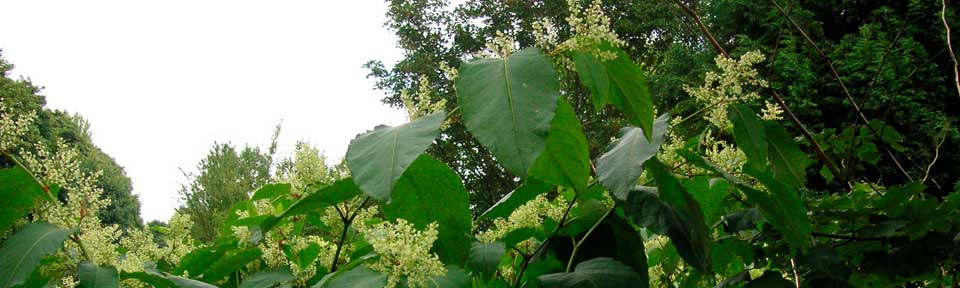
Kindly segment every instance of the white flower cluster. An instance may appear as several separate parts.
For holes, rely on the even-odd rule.
[[[706,73],[703,86],[694,88],[685,85],[684,90],[707,107],[704,118],[711,123],[724,131],[728,131],[732,126],[727,117],[727,107],[731,104],[760,99],[759,94],[754,89],[768,87],[767,81],[760,79],[757,70],[752,66],[765,60],[765,56],[758,51],[750,51],[741,56],[739,60],[734,60],[719,54],[715,59],[716,65],[721,70],[719,74],[711,71]]]
[[[478,56],[482,58],[506,58],[516,50],[515,45],[515,38],[511,35],[505,34],[501,31],[497,31],[494,38],[485,43],[485,49],[481,51]]]
[[[546,18],[534,21],[531,25],[533,32],[535,46],[548,51],[555,49],[559,44],[559,39],[558,30],[549,18]]]
[[[569,15],[566,19],[567,23],[572,29],[575,35],[560,45],[563,49],[572,50],[579,50],[584,49],[589,51],[602,60],[609,60],[614,59],[618,56],[608,51],[602,51],[595,49],[596,45],[603,42],[607,42],[618,47],[624,45],[625,42],[610,28],[611,19],[604,14],[602,8],[602,1],[595,0],[590,3],[590,6],[585,9],[575,0],[567,0]]]
[[[429,79],[425,75],[421,75],[418,84],[418,89],[415,95],[416,99],[406,90],[401,90],[401,100],[405,109],[408,114],[408,120],[411,121],[423,116],[428,115],[446,108],[447,103],[446,99],[433,99],[435,98],[431,90]],[[445,122],[440,129],[444,129],[449,126],[449,122]]]
[[[482,242],[492,242],[502,238],[507,234],[518,229],[530,227],[539,227],[545,219],[549,218],[560,222],[568,204],[561,196],[551,203],[545,196],[541,194],[534,199],[529,201],[515,210],[505,219],[501,218],[495,219],[493,228],[482,232],[477,235],[477,239]],[[534,237],[516,245],[519,247],[532,248],[538,244]]]
[[[767,101],[764,108],[762,109],[762,113],[761,118],[765,120],[781,120],[783,111],[780,106],[773,102]]]
[[[428,278],[445,275],[447,271],[436,255],[429,251],[438,237],[437,224],[432,222],[423,232],[418,230],[404,219],[397,219],[396,223],[384,222],[368,226],[364,225],[358,225],[357,229],[363,234],[366,241],[371,244],[380,257],[378,261],[368,266],[370,269],[382,272],[387,275],[387,288],[394,288],[405,276],[409,287],[426,287]]]
[[[705,147],[705,156],[710,162],[715,164],[720,168],[725,171],[737,173],[741,171],[741,167],[745,164],[747,159],[745,154],[732,144],[720,139],[715,138],[712,134],[712,130],[708,130],[703,139],[703,144]]]
[[[30,126],[36,118],[36,113],[32,111],[26,114],[19,115],[15,118],[11,110],[10,112],[4,105],[2,96],[0,98],[0,150],[10,152],[14,148],[20,145],[22,137],[26,133]]]

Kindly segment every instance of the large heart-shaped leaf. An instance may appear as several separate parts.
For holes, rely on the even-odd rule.
[[[543,287],[556,287],[560,288],[575,287],[592,287],[596,288],[613,287],[643,287],[641,277],[631,268],[611,258],[602,257],[589,260],[579,263],[573,271],[568,273],[558,273],[543,275],[539,277]]]
[[[590,161],[587,141],[583,133],[582,128],[572,108],[567,102],[561,99],[551,126],[545,149],[531,168],[530,175],[554,184],[569,187],[581,191],[585,189],[590,173]]]
[[[648,141],[641,128],[627,127],[622,129],[620,138],[614,143],[612,148],[597,160],[597,172],[600,183],[612,194],[622,196],[634,186],[638,178],[643,173],[643,163],[655,155],[664,141],[664,136],[669,126],[669,114],[664,114],[656,119],[653,126],[653,141]]]
[[[361,135],[350,142],[345,158],[353,179],[364,192],[374,198],[383,201],[389,201],[395,184],[407,168],[419,155],[423,153],[440,133],[440,127],[447,115],[443,110],[423,117],[418,118],[411,122],[394,127],[382,126],[374,130]]]
[[[534,48],[527,48],[502,59],[485,59],[473,61],[462,65],[455,81],[456,88],[465,126],[470,133],[499,160],[505,169],[516,175],[525,176],[546,146],[548,134],[560,94],[559,81],[550,58]]]
[[[387,284],[386,280],[386,276],[379,272],[371,270],[362,265],[351,270],[341,273],[327,282],[321,287],[330,288],[358,288],[379,287],[383,287]]]
[[[78,268],[79,287],[84,288],[114,288],[119,287],[119,276],[117,270],[113,267],[101,267],[89,261],[83,261]]]
[[[470,249],[471,221],[468,195],[458,175],[443,163],[425,154],[417,158],[410,166],[397,183],[394,192],[395,198],[389,203],[384,205],[382,210],[387,219],[392,220],[399,218],[405,219],[419,229],[424,229],[431,223],[435,222],[439,225],[438,232],[438,239],[433,248],[443,263],[450,265],[462,266],[466,260]]]
[[[75,229],[62,229],[54,225],[43,222],[36,222],[28,225],[20,231],[8,238],[0,249],[0,283],[0,287],[9,287],[21,284],[29,277],[31,273],[40,263],[41,259],[59,250],[68,236],[79,231]]]

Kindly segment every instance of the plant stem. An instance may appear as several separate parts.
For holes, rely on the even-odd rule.
[[[565,272],[570,272],[573,263],[578,249],[583,243],[592,233],[599,225],[601,223],[608,217],[615,208],[615,206],[610,209],[590,228],[580,240],[576,242],[570,256],[566,267]]]
[[[568,216],[572,208],[576,201],[578,195],[576,193],[569,203],[566,209],[557,226],[554,228],[549,237],[546,238],[543,242],[539,244],[530,257],[525,257],[523,263],[519,272],[516,279],[514,287],[519,288],[521,283],[522,277],[529,263],[535,255],[537,255],[542,248],[546,247],[545,245],[549,239],[553,237],[559,229],[563,227]]]
[[[350,214],[348,210],[347,213],[351,215],[348,218],[342,218],[344,225],[341,235],[337,244],[337,248],[330,267],[330,272],[336,272],[340,253],[341,253],[349,228],[353,221],[359,213],[359,212],[368,201],[370,196],[365,196],[364,200],[355,208],[352,214]]]
[[[16,165],[22,167],[32,178],[42,189],[47,197],[48,197],[50,201],[56,201],[57,198],[52,195],[49,190],[49,187],[45,184],[31,171],[17,159],[12,155],[5,151],[0,150],[0,153]]]

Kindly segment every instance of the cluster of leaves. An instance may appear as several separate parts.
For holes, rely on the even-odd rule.
[[[900,285],[954,286],[960,279],[960,191],[940,196],[928,193],[924,180],[885,186],[864,176],[870,166],[845,165],[842,174],[819,168],[846,152],[863,165],[877,163],[878,144],[902,152],[902,134],[882,121],[864,123],[866,129],[829,130],[800,142],[780,121],[760,119],[755,108],[759,103],[725,103],[728,127],[711,127],[744,157],[731,163],[712,163],[710,134],[703,130],[681,131],[668,114],[657,116],[643,68],[623,49],[606,41],[548,52],[531,47],[497,58],[476,59],[462,64],[452,84],[458,105],[449,113],[441,110],[395,127],[379,127],[352,140],[345,158],[350,177],[296,188],[289,183],[268,184],[232,206],[217,239],[174,261],[155,259],[135,273],[78,259],[74,273],[83,287],[114,287],[129,279],[144,285],[167,287],[269,287],[288,285],[319,287],[650,287],[798,287],[880,287]],[[522,184],[484,209],[473,207],[461,176],[447,164],[424,152],[439,144],[445,120],[456,118],[461,130],[507,172]],[[36,222],[15,229],[0,247],[0,259],[18,259],[1,263],[1,287],[34,286],[51,256],[69,239],[83,247],[77,229]],[[417,264],[437,257],[445,271],[420,279],[408,270],[411,260],[376,248],[367,231],[372,224],[408,223],[421,232],[436,228],[436,241]],[[9,155],[12,165],[0,171],[3,182],[2,230],[26,216],[37,202],[55,200],[56,187],[39,181]],[[588,109],[621,115],[618,137],[594,147],[571,100],[582,101]],[[529,216],[534,222],[484,240],[474,235],[500,228],[499,222],[527,212],[535,202],[564,203],[558,217]],[[589,98],[566,98],[563,76],[573,77]],[[321,239],[301,246],[289,243],[306,234]],[[558,71],[556,62],[572,61],[571,71]],[[668,133],[694,136],[682,142]],[[591,158],[591,150],[602,152]]]

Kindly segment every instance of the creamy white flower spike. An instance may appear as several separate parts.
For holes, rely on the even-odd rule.
[[[704,118],[712,124],[724,131],[728,131],[733,127],[727,118],[727,107],[732,104],[756,100],[761,97],[755,90],[768,87],[768,82],[759,78],[759,74],[753,66],[765,60],[765,56],[758,51],[750,51],[741,56],[739,60],[734,60],[719,54],[715,59],[716,64],[720,71],[719,74],[711,71],[706,73],[703,86],[694,88],[686,85],[683,89],[706,107]]]
[[[370,269],[382,272],[387,276],[387,288],[395,288],[402,278],[406,277],[408,287],[426,287],[429,278],[446,274],[446,270],[436,254],[429,252],[438,237],[438,226],[435,222],[428,225],[424,231],[418,230],[404,219],[397,219],[396,223],[384,222],[368,226],[360,225],[356,228],[363,234],[366,241],[371,244],[380,257],[378,261],[369,265]]]

